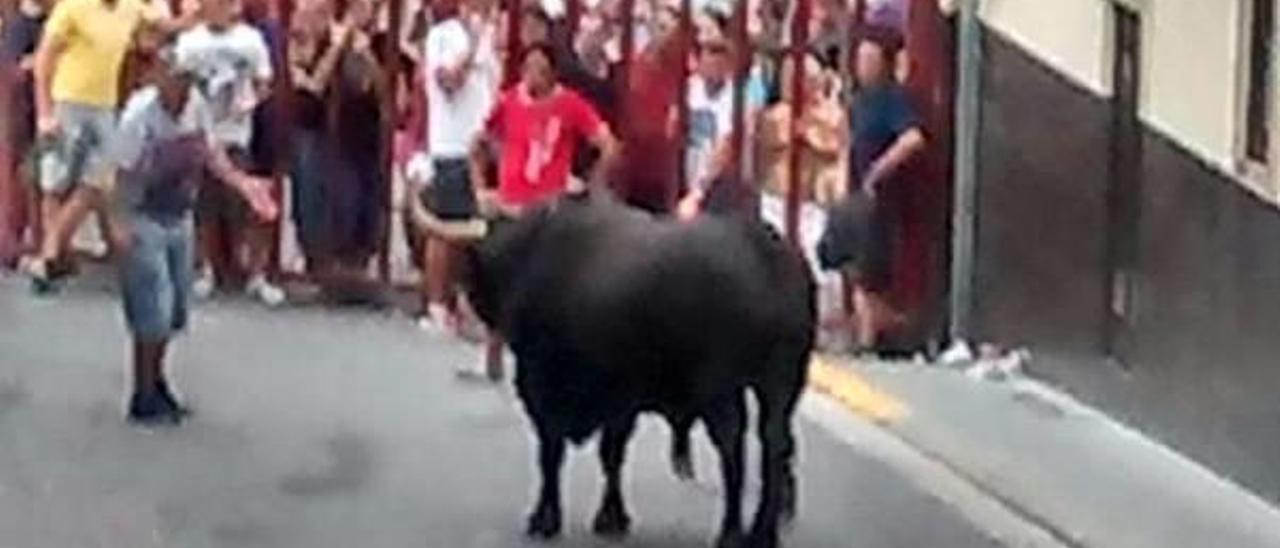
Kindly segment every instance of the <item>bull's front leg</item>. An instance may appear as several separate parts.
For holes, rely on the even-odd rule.
[[[539,464],[542,477],[542,482],[539,500],[528,520],[527,532],[529,536],[541,539],[555,538],[560,534],[562,526],[562,517],[560,495],[560,474],[563,463],[566,444],[565,437],[557,430],[538,427],[539,447]]]
[[[629,531],[631,521],[626,509],[622,493],[621,481],[622,471],[625,461],[627,445],[634,430],[636,416],[633,414],[606,425],[600,441],[599,452],[606,480],[601,504],[593,524],[593,530],[597,535],[615,538],[625,536]]]
[[[716,548],[740,548],[743,539],[742,530],[742,511],[741,507],[744,476],[744,437],[746,414],[745,401],[740,391],[710,407],[704,415],[704,422],[719,454],[724,492],[724,513]]]

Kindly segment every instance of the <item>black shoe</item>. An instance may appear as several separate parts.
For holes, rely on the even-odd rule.
[[[30,285],[32,294],[43,297],[55,294],[58,288],[55,282],[46,276],[32,276]]]
[[[156,390],[163,402],[179,417],[184,419],[190,416],[192,413],[191,409],[180,403],[169,388],[166,381],[162,381],[157,382]]]
[[[174,408],[156,391],[146,394],[135,393],[130,399],[127,419],[132,424],[145,427],[164,426],[178,426],[183,419]]]
[[[36,259],[27,268],[27,273],[30,279],[31,290],[34,295],[41,296],[49,295],[56,291],[57,287],[54,276],[51,272],[51,266],[48,261],[43,261]]]

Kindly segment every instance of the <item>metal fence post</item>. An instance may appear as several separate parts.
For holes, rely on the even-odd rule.
[[[976,194],[977,189],[982,50],[979,14],[980,0],[960,0],[958,43],[957,48],[958,82],[956,94],[955,171],[952,225],[951,294],[950,305],[950,334],[952,339],[969,338],[973,333]]]

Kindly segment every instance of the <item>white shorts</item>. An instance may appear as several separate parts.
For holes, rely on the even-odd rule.
[[[56,104],[54,113],[61,127],[56,137],[45,145],[45,149],[41,154],[39,168],[40,189],[47,193],[64,193],[81,184],[101,186],[109,182],[109,163],[107,151],[114,137],[116,118],[115,109],[72,103],[61,102]]]

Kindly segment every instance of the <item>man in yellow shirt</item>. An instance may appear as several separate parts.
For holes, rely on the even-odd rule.
[[[59,0],[52,11],[35,58],[35,96],[38,134],[48,151],[40,159],[40,186],[44,193],[42,212],[47,228],[39,255],[30,264],[33,286],[39,293],[51,289],[50,264],[60,258],[68,240],[91,210],[99,208],[101,190],[109,181],[105,168],[104,149],[113,140],[122,66],[138,28],[144,21],[164,17],[164,13],[155,9],[156,2],[141,0]]]

